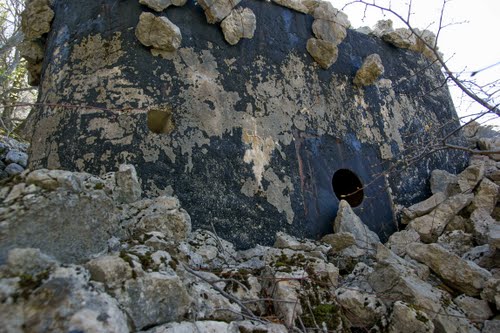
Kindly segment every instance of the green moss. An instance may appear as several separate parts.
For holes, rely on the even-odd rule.
[[[307,311],[307,305],[304,309],[304,313],[301,317],[302,321],[306,328],[314,328],[316,324],[321,327],[323,322],[327,326],[328,330],[334,330],[338,328],[342,321],[339,307],[334,304],[319,304],[315,306],[312,306],[311,311]]]
[[[132,258],[124,251],[120,251],[119,257],[129,264],[132,268],[134,267]]]
[[[102,190],[104,188],[104,184],[102,183],[97,183],[96,185],[95,183],[94,189],[97,190]]]
[[[27,274],[23,274],[18,277],[20,277],[19,286],[21,290],[21,296],[26,299],[28,298],[32,291],[42,285],[43,281],[47,279],[49,277],[49,273],[48,271],[44,271],[34,276]]]

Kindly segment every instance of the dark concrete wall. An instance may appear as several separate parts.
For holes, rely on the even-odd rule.
[[[385,237],[395,230],[392,203],[407,205],[422,199],[426,195],[429,172],[436,167],[454,172],[462,167],[460,154],[444,151],[385,177],[381,174],[404,156],[404,151],[457,124],[456,115],[447,89],[442,86],[440,71],[419,54],[393,47],[376,38],[351,31],[340,45],[338,61],[328,70],[321,69],[306,52],[306,40],[312,36],[312,17],[264,1],[244,0],[238,5],[251,8],[257,16],[257,28],[253,40],[241,40],[235,47],[226,43],[218,25],[207,25],[203,10],[191,0],[185,7],[167,9],[164,14],[180,28],[183,36],[182,48],[165,58],[155,56],[135,38],[134,30],[142,11],[149,11],[135,0],[54,0],[55,17],[48,38],[38,101],[59,105],[39,108],[30,118],[35,123],[30,166],[84,170],[101,174],[115,169],[122,162],[135,163],[146,194],[175,193],[189,212],[196,228],[216,228],[220,236],[244,248],[257,243],[272,244],[276,230],[314,238],[331,232],[339,201],[332,188],[332,175],[343,167],[354,172],[365,185],[363,202],[354,210],[370,228]],[[377,84],[359,89],[353,86],[352,81],[364,58],[373,53],[379,53],[386,71]],[[173,129],[169,134],[152,134],[147,125],[147,109],[171,110]],[[63,103],[92,106],[91,108],[61,107]]]

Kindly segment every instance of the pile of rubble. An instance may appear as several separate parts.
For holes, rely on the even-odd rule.
[[[28,154],[26,153],[29,145],[27,143],[23,143],[9,137],[1,136],[0,139],[0,180],[8,178],[11,176],[18,174],[24,171],[27,166],[28,160]]]
[[[175,197],[141,198],[141,189],[134,166],[122,165],[118,171],[101,178],[89,174],[57,170],[25,171],[3,182],[0,191],[0,320],[3,332],[200,332],[338,332],[364,330],[379,332],[499,332],[500,276],[499,264],[500,228],[497,203],[500,170],[492,157],[472,158],[470,167],[457,176],[435,169],[431,179],[432,197],[402,211],[403,221],[407,223],[406,229],[393,234],[385,245],[363,223],[346,201],[341,201],[331,234],[318,241],[300,239],[278,232],[274,247],[257,246],[251,249],[238,251],[207,225],[207,230],[192,231],[190,217]]]

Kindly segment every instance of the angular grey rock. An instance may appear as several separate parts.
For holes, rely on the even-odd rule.
[[[403,209],[402,214],[403,212],[402,219],[402,223],[407,223],[411,220],[424,215],[430,212],[440,204],[445,201],[447,196],[442,192],[437,192],[427,199],[411,206]]]
[[[187,238],[191,231],[191,221],[190,217],[186,211],[179,207],[179,203],[176,198],[164,196],[160,196],[152,200],[144,200],[149,204],[138,215],[134,217],[134,221],[129,223],[131,224],[130,228],[132,234],[142,234],[155,231],[163,233],[165,237],[172,241],[177,242],[181,241]]]
[[[387,32],[382,35],[382,39],[387,42],[399,48],[403,48],[408,49],[416,46],[417,41],[415,36],[409,29],[403,28],[399,28],[392,31]]]
[[[471,202],[473,198],[473,194],[460,194],[450,197],[438,206],[432,211],[426,215],[416,218],[409,223],[408,228],[415,230],[419,233],[422,241],[428,243],[435,242],[440,235],[441,235],[449,221],[459,212]]]
[[[490,226],[488,236],[488,242],[489,244],[492,249],[498,251],[500,248],[500,223],[495,223],[494,225]]]
[[[474,247],[462,255],[462,259],[471,261],[475,263],[479,266],[491,271],[492,269],[500,267],[500,256],[487,244],[483,245]]]
[[[354,79],[353,83],[359,87],[371,85],[375,83],[378,79],[384,72],[384,67],[381,59],[378,54],[371,54],[366,57],[361,67],[357,72]]]
[[[29,299],[20,306],[24,315],[22,325],[29,328],[28,332],[68,332],[125,333],[129,332],[126,315],[120,309],[116,301],[107,294],[88,285],[88,280],[84,270],[77,266],[71,266],[66,268],[60,267],[53,272],[48,280],[42,282],[38,288],[29,291]]]
[[[294,250],[303,251],[313,251],[319,246],[308,240],[300,240],[294,237],[282,232],[278,232],[276,235],[276,239],[273,246],[276,248],[284,249],[286,248]]]
[[[500,311],[500,279],[494,278],[490,278],[486,283],[482,292],[481,293],[481,298],[491,303],[496,305],[496,309]]]
[[[457,176],[457,182],[459,186],[461,193],[469,193],[473,191],[479,182],[483,179],[484,175],[484,164],[479,164],[477,165],[472,165],[468,167]]]
[[[8,164],[12,163],[16,163],[26,169],[28,161],[28,156],[26,153],[16,150],[13,149],[8,152],[5,158],[5,160]]]
[[[389,238],[385,246],[395,253],[397,256],[403,257],[406,253],[406,246],[414,242],[420,242],[420,235],[414,230],[410,229],[406,229],[401,231],[393,233]]]
[[[177,6],[182,6],[186,4],[187,0],[139,0],[139,3],[145,5],[154,10],[158,12],[161,12],[167,8],[172,5]]]
[[[159,50],[170,51],[174,51],[180,47],[182,40],[182,36],[179,28],[175,25],[167,18],[162,16],[158,17],[151,13],[143,12],[139,18],[139,22],[135,30],[135,34],[139,41],[144,45]]]
[[[221,22],[221,27],[225,38],[228,43],[232,45],[236,45],[241,38],[245,38],[249,39],[253,38],[256,27],[256,19],[255,15],[251,9],[247,8],[238,8],[232,10],[230,14]]]
[[[245,320],[247,321],[239,321],[230,323],[228,329],[228,333],[251,332],[255,333],[259,332],[276,333],[288,333],[289,331],[284,325],[271,323],[260,323],[253,321]]]
[[[12,176],[20,174],[25,170],[23,167],[15,163],[12,163],[8,165],[7,166],[4,170],[4,172],[8,174],[8,176]]]
[[[482,333],[496,333],[500,331],[500,320],[496,319],[497,320],[488,320],[484,322]]]
[[[370,230],[352,210],[348,202],[342,199],[339,204],[337,215],[334,222],[334,232],[347,232],[352,234],[356,240],[356,245],[360,248],[375,251],[376,246],[381,242],[377,234]]]
[[[167,275],[160,272],[152,272],[136,278],[127,280],[122,286],[114,291],[114,295],[122,307],[132,319],[134,326],[138,329],[154,325],[160,325],[167,322],[181,320],[187,313],[191,304],[191,300],[186,290],[178,276]]]
[[[333,7],[331,2],[324,1],[320,1],[318,5],[314,10],[312,15],[315,20],[328,20],[336,23],[340,25],[346,29],[350,27],[351,25],[346,14],[339,10]]]
[[[334,43],[314,38],[310,38],[307,42],[306,48],[309,53],[313,58],[323,69],[327,69],[337,60],[338,54],[338,48]]]
[[[347,32],[346,28],[340,22],[339,24],[336,20],[322,19],[318,19],[320,18],[314,20],[312,27],[315,37],[321,40],[327,41],[332,43],[336,46],[340,44],[347,36]]]
[[[472,233],[474,236],[477,243],[481,245],[488,243],[488,238],[491,228],[498,223],[495,219],[493,219],[486,209],[480,208],[473,211],[470,217],[470,220],[472,229]]]
[[[119,166],[119,170],[115,174],[116,187],[115,188],[116,200],[121,203],[130,203],[140,200],[142,192],[135,168],[133,165],[123,164]]]
[[[313,13],[315,8],[317,8],[320,3],[320,0],[273,0],[271,1],[281,6],[286,7],[305,14],[311,14]]]
[[[451,174],[446,171],[442,170],[433,170],[431,173],[430,183],[431,191],[434,194],[441,192],[447,196],[451,196],[460,193],[460,189],[458,185],[458,180],[456,175]]]
[[[498,188],[500,187],[490,180],[485,177],[481,182],[478,187],[473,202],[472,200],[471,208],[472,212],[475,209],[482,208],[486,210],[490,215],[496,206],[498,195]]]
[[[57,261],[50,257],[42,253],[39,249],[29,248],[16,248],[9,251],[6,262],[9,273],[13,275],[24,275],[35,276],[53,270],[57,265]]]
[[[119,223],[114,202],[101,190],[91,190],[83,194],[70,192],[62,190],[57,191],[47,192],[42,196],[35,196],[29,205],[12,212],[4,217],[0,239],[0,263],[4,261],[8,251],[16,247],[29,247],[38,248],[43,252],[53,257],[63,263],[79,263],[107,249],[107,241],[119,227]]]
[[[393,28],[393,24],[392,20],[388,19],[389,20],[379,20],[375,25],[373,28],[373,35],[374,35],[380,38],[385,34],[386,34],[395,30]]]
[[[353,327],[371,327],[386,314],[387,310],[383,302],[377,298],[373,293],[366,293],[357,290],[344,288],[340,287],[335,291],[336,299],[341,306],[352,328]]]
[[[205,12],[205,14],[208,23],[212,24],[221,21],[229,15],[235,6],[239,4],[241,0],[199,0],[198,2],[201,6]]]
[[[453,303],[449,303],[448,305],[444,305],[441,311],[433,316],[433,321],[435,328],[435,333],[446,333],[450,332],[465,333],[480,333],[480,331],[476,328],[472,322],[468,320],[463,312]]]
[[[475,322],[487,320],[493,316],[493,313],[490,308],[487,301],[479,299],[464,295],[459,295],[461,296],[456,297],[453,301],[466,315],[468,319]]]
[[[455,231],[447,232],[443,233],[438,239],[438,244],[447,250],[461,257],[465,253],[470,250],[473,246],[473,235],[464,232],[460,230],[453,230]]]
[[[487,280],[491,277],[491,273],[472,262],[464,260],[436,244],[430,244],[412,243],[407,248],[407,252],[410,257],[425,264],[446,282],[450,286],[470,296],[477,296],[484,287]]]
[[[69,171],[61,170],[57,170],[39,169],[31,172],[27,175],[26,180],[26,184],[32,184],[47,190],[54,190],[58,188],[69,190],[73,192],[78,192],[82,190],[82,183],[80,179],[76,177],[75,173]]]
[[[120,288],[125,281],[132,278],[132,269],[129,263],[125,261],[117,255],[105,255],[91,260],[84,265],[90,273],[92,280],[101,282],[105,285],[107,289],[111,289]]]
[[[348,232],[337,232],[339,233],[329,234],[325,235],[320,241],[329,244],[334,252],[338,252],[343,250],[351,246],[356,244],[356,240],[353,234]]]
[[[424,312],[417,309],[401,301],[396,301],[393,306],[392,314],[389,320],[390,324],[389,323],[388,333],[414,332],[425,333],[430,333],[434,332],[434,325],[432,321],[428,315]]]

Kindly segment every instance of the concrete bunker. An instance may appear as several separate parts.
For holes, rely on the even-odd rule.
[[[175,194],[190,214],[194,228],[216,229],[218,233],[241,248],[262,244],[272,244],[277,230],[314,239],[332,231],[332,222],[336,215],[340,196],[351,193],[351,184],[359,188],[356,181],[347,182],[336,192],[332,177],[339,170],[349,170],[364,184],[362,195],[351,195],[355,213],[384,240],[397,228],[395,206],[415,203],[425,198],[429,171],[437,167],[456,173],[464,166],[457,162],[463,154],[444,150],[385,178],[384,171],[413,147],[423,144],[430,137],[459,124],[447,88],[441,85],[441,72],[422,53],[396,48],[379,38],[339,27],[333,43],[328,41],[329,35],[318,30],[332,22],[305,9],[301,12],[264,1],[242,0],[234,10],[249,8],[256,17],[255,31],[232,45],[224,39],[231,31],[223,32],[218,24],[209,24],[203,8],[193,0],[180,7],[173,6],[154,14],[169,17],[161,23],[168,27],[177,48],[160,49],[143,46],[135,34],[142,13],[152,11],[135,0],[124,1],[104,0],[72,1],[54,0],[51,5],[55,15],[48,34],[40,80],[39,107],[29,118],[34,127],[31,148],[31,168],[61,168],[101,174],[115,170],[124,160],[135,165],[146,195]],[[354,79],[366,58],[378,54],[383,66],[367,84],[353,85]],[[318,60],[323,48],[335,51],[328,59]],[[81,108],[67,107],[63,104],[86,106]],[[255,22],[250,14],[247,22]]]

